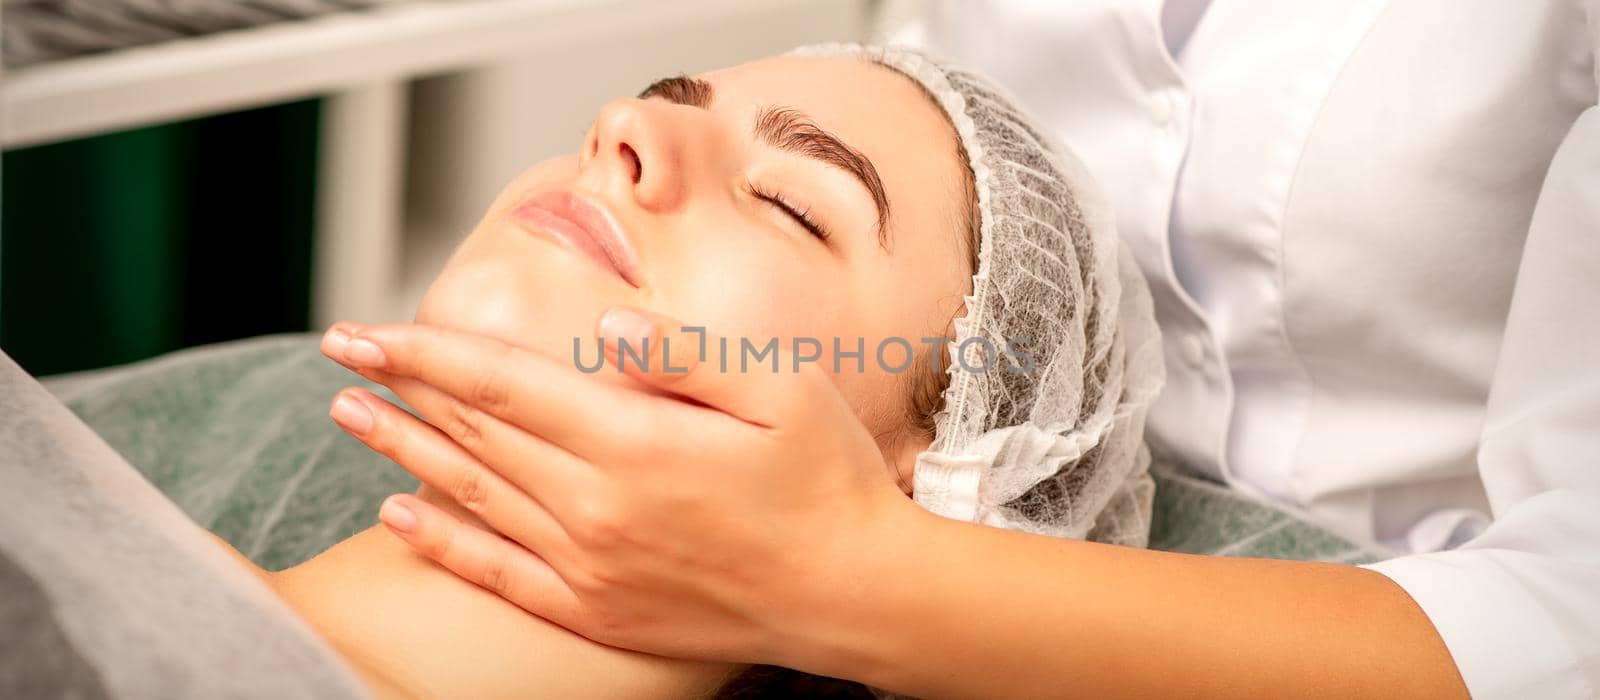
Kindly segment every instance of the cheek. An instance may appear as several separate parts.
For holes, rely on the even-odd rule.
[[[460,245],[428,290],[415,316],[418,323],[489,336],[509,343],[547,352],[555,350],[571,353],[557,342],[591,326],[600,313],[583,302],[591,297],[572,287],[583,283],[557,267],[561,260],[547,258],[503,228],[504,212],[520,200],[526,192],[570,181],[576,171],[577,155],[549,159],[529,169],[504,187],[479,222],[472,234]]]
[[[518,345],[537,345],[551,324],[538,307],[530,302],[534,298],[521,276],[504,265],[488,264],[458,255],[430,287],[415,316],[418,323],[464,332],[485,335]]]
[[[757,246],[722,245],[714,257],[704,249],[688,251],[694,259],[679,264],[671,290],[663,290],[661,302],[672,307],[655,309],[692,325],[701,325],[732,340],[745,336],[758,346],[775,337],[787,348],[795,337],[815,338],[827,347],[832,337],[855,333],[856,308],[850,302],[850,287],[838,269],[790,254],[780,247],[770,251]]]
[[[583,338],[585,348],[592,348],[592,335],[598,318],[607,306],[630,303],[612,290],[598,289],[593,277],[560,252],[530,248],[531,241],[501,238],[492,233],[467,240],[429,289],[416,315],[417,323],[488,336],[571,364],[573,338]]]
[[[596,360],[593,332],[599,315],[612,304],[633,303],[620,299],[601,302],[599,294],[556,295],[539,283],[529,270],[458,255],[428,290],[416,314],[416,323],[485,336],[538,353],[565,367],[575,367],[573,338],[582,338],[581,363],[590,368]],[[589,375],[603,382],[650,394],[664,394],[619,372],[603,371]]]
[[[880,307],[838,266],[802,262],[800,258],[765,252],[723,250],[725,254],[698,264],[697,273],[682,275],[669,296],[671,307],[651,309],[678,319],[686,325],[702,326],[729,339],[730,371],[737,361],[740,340],[746,338],[758,349],[775,337],[784,353],[794,352],[796,338],[816,339],[821,353],[815,364],[827,373],[867,428],[876,435],[900,428],[904,422],[904,405],[899,374],[886,371],[879,365],[875,352],[879,342],[891,332],[884,321],[873,314]],[[902,350],[896,345],[885,352],[884,362],[893,367],[905,360]],[[852,354],[860,345],[862,358],[838,357],[839,372],[834,372],[836,338],[839,350]],[[803,352],[819,352],[817,346],[803,345]],[[914,350],[921,348],[914,336],[909,338]]]

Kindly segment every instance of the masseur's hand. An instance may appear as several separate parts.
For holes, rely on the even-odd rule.
[[[383,505],[381,520],[419,552],[533,613],[603,643],[683,658],[793,663],[779,650],[827,642],[795,639],[811,633],[803,611],[823,609],[839,595],[888,582],[863,580],[874,543],[890,541],[896,529],[922,513],[898,489],[877,445],[822,369],[779,354],[779,370],[720,371],[714,353],[703,361],[694,351],[701,339],[668,318],[615,308],[599,321],[610,373],[616,369],[616,338],[652,338],[647,372],[630,359],[623,371],[671,396],[656,395],[597,379],[573,364],[487,338],[416,325],[335,325],[323,339],[326,355],[391,388],[427,420],[421,420],[367,392],[351,389],[336,397],[332,414],[349,432],[451,498],[505,537],[471,526],[414,496],[396,495]],[[662,337],[669,338],[671,372],[662,371]],[[714,335],[704,347],[720,347]]]

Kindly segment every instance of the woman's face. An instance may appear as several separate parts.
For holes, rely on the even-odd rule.
[[[906,428],[906,385],[913,375],[888,371],[874,358],[881,339],[902,337],[921,353],[931,347],[920,339],[944,336],[970,282],[964,224],[966,174],[953,130],[937,107],[908,79],[884,67],[858,60],[778,57],[652,86],[643,99],[619,99],[603,106],[577,153],[537,164],[506,187],[430,288],[417,314],[418,322],[491,336],[573,362],[573,338],[584,339],[585,363],[592,363],[595,322],[609,306],[624,305],[648,309],[731,339],[748,338],[758,348],[774,337],[787,350],[796,337],[815,338],[822,345],[818,365],[830,374],[869,430],[886,446]],[[619,240],[585,252],[585,227],[605,237],[609,219]],[[927,445],[925,439],[885,456],[899,467]],[[846,354],[864,345],[864,360],[843,357],[834,373],[834,338]],[[889,345],[884,360],[891,368],[904,363],[904,345]],[[617,372],[595,375],[642,388]]]

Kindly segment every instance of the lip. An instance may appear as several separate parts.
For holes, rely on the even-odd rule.
[[[599,204],[573,192],[560,190],[536,193],[512,208],[510,217],[524,227],[547,235],[581,253],[604,270],[617,276],[632,287],[640,287],[637,263],[627,239],[611,214]]]

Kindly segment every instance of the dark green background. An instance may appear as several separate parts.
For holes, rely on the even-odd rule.
[[[7,151],[0,163],[0,347],[33,375],[43,375],[129,362],[192,345],[276,332],[307,330],[319,100],[305,101]]]

